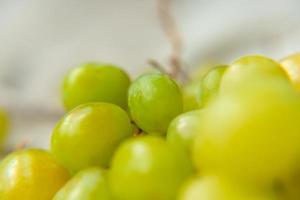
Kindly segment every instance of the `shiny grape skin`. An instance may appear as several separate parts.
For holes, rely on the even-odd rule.
[[[74,176],[55,196],[52,200],[113,200],[113,198],[108,185],[107,175],[107,171],[103,169],[96,167],[92,167],[81,171]]]
[[[74,173],[87,167],[95,166],[108,167],[112,155],[119,144],[125,139],[132,136],[132,126],[129,118],[126,112],[116,105],[107,103],[87,103],[89,104],[84,104],[74,109],[63,117],[54,130],[51,141],[51,151],[57,158],[63,164],[73,173]]]
[[[161,133],[162,135],[166,135],[167,128],[172,119],[174,118],[183,111],[183,104],[182,95],[180,90],[176,82],[166,75],[158,73],[144,75],[135,80],[129,88],[128,99],[129,108],[132,118],[139,127],[143,130],[148,133],[155,132]]]
[[[136,138],[129,140],[122,144],[118,150],[117,150],[112,162],[112,166],[109,175],[110,186],[113,194],[115,195],[116,199],[129,200],[151,200],[155,199],[166,200],[174,200],[178,189],[184,180],[193,172],[190,164],[185,156],[174,151],[169,144],[160,137],[150,136],[141,136]]]
[[[68,170],[58,163],[51,154],[43,150],[32,149],[28,149],[15,152],[7,156],[0,164],[0,200],[7,200],[51,200],[57,191],[67,182],[70,177]]]
[[[71,69],[64,79],[62,90],[62,94],[64,105],[66,110],[70,110],[81,104],[85,103],[96,102],[105,102],[115,104],[121,107],[126,110],[127,108],[127,96],[128,88],[130,84],[130,80],[126,72],[119,68],[115,66],[111,65],[94,63],[87,63],[75,68]]]

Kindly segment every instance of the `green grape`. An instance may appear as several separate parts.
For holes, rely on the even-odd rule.
[[[197,99],[200,104],[205,105],[212,99],[216,97],[219,92],[219,89],[222,78],[227,68],[227,66],[226,65],[222,65],[213,68],[204,76],[200,85],[199,91],[200,89],[200,91]]]
[[[94,168],[89,168],[81,171],[72,178],[55,196],[52,200],[111,200],[113,199],[109,189],[107,177],[107,171],[96,167],[92,167]]]
[[[193,81],[183,86],[182,90],[183,100],[183,108],[184,112],[190,111],[193,110],[199,109],[199,107],[201,107],[201,105],[199,106],[198,100],[197,99],[198,93],[202,92],[199,89],[200,81]]]
[[[4,142],[7,136],[8,123],[8,119],[6,113],[0,109],[0,151],[1,151],[4,145]]]
[[[168,125],[172,119],[182,112],[183,108],[182,96],[179,88],[175,82],[171,78],[166,75],[157,73],[151,74],[144,75],[139,78],[133,82],[129,89],[128,98],[129,108],[132,118],[139,127],[147,133],[152,132],[157,132],[162,134],[166,133]]]
[[[122,142],[122,140],[132,135],[132,126],[129,118],[126,112],[116,105],[107,103],[89,103],[80,106],[74,109],[63,118],[58,124],[54,130],[51,142],[51,149],[53,153],[61,163],[62,163],[73,173],[90,166],[108,167],[112,155],[117,146]]]
[[[192,172],[191,166],[187,158],[182,154],[176,153],[170,145],[166,141],[159,137],[151,136],[141,136],[129,140],[122,144],[116,152],[112,161],[111,169],[109,175],[109,181],[112,192],[117,199],[128,200],[152,200],[156,199],[163,200],[174,200],[176,193],[182,182]]]
[[[250,83],[254,82],[259,79],[272,78],[281,78],[288,81],[288,77],[286,73],[283,69],[280,64],[266,57],[260,56],[246,56],[237,60],[229,66],[223,76],[220,87],[220,93],[231,91],[238,89],[245,89],[243,84],[240,84],[244,82]],[[264,82],[262,81],[259,83],[264,84]]]
[[[194,160],[199,169],[203,173],[221,172],[244,181],[262,185],[267,184],[277,177],[288,172],[293,164],[300,157],[300,96],[290,84],[282,79],[274,78],[270,79],[258,80],[252,83],[245,84],[240,88],[252,88],[249,90],[237,90],[233,93],[221,95],[207,107],[203,116],[201,126],[201,133],[196,138],[193,152],[194,156]]]
[[[51,200],[57,191],[67,182],[69,178],[69,174],[67,170],[59,164],[57,162],[52,155],[45,151],[42,150],[32,149],[15,152],[7,156],[0,164],[0,200]]]
[[[257,191],[253,189],[249,189],[248,187],[241,186],[241,185],[228,180],[222,177],[212,176],[206,176],[206,177],[195,179],[187,182],[184,186],[179,194],[178,200],[276,200],[275,195],[269,192],[262,193]]]
[[[194,110],[196,111],[192,111],[185,113],[184,113],[175,118],[170,124],[167,134],[167,141],[177,149],[178,151],[185,152],[189,155],[191,154],[191,147],[195,138],[197,134],[201,134],[200,132],[200,128],[202,121],[202,117],[204,110]]]
[[[128,88],[130,84],[130,80],[128,76],[124,71],[117,67],[111,65],[107,65],[95,63],[88,63],[73,69],[67,74],[64,80],[63,87],[63,101],[66,109],[70,110],[79,105],[84,103],[97,102],[104,102],[116,104],[124,109],[127,109],[127,96]]]
[[[300,89],[300,53],[299,53],[292,55],[287,57],[287,58],[282,59],[280,62],[283,67],[286,71],[290,79],[299,91]]]

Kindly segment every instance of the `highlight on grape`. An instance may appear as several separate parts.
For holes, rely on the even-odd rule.
[[[300,200],[300,54],[296,54],[277,61],[263,56],[251,55],[239,58],[230,64],[214,66],[200,77],[181,79],[171,73],[157,70],[142,75],[132,81],[126,72],[118,66],[96,63],[86,63],[70,70],[62,81],[62,104],[65,108],[65,114],[53,128],[50,149],[46,150],[26,148],[14,151],[0,161],[0,200],[7,200]],[[0,148],[4,144],[7,134],[8,118],[4,111],[0,111]]]

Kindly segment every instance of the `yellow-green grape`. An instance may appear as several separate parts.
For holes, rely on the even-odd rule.
[[[214,176],[207,176],[201,178],[195,179],[187,182],[184,186],[179,194],[178,200],[278,200],[275,196],[269,192],[263,194],[253,189],[248,188],[232,182],[222,177]]]
[[[87,103],[89,104],[84,104],[74,109],[63,118],[54,129],[51,142],[51,148],[52,152],[57,158],[63,164],[73,173],[90,166],[108,167],[112,155],[117,146],[126,138],[132,136],[132,126],[129,118],[126,112],[116,105],[107,103]]]
[[[167,134],[167,141],[172,145],[179,151],[187,153],[190,157],[191,152],[191,148],[193,143],[196,136],[196,135],[201,134],[201,129],[200,129],[202,121],[202,117],[204,110],[194,110],[196,111],[192,111],[185,113],[184,113],[175,118],[170,124]]]
[[[128,98],[129,109],[131,114],[132,118],[139,127],[143,130],[148,133],[153,132],[157,132],[163,135],[166,134],[167,128],[171,120],[175,117],[182,112],[183,108],[182,95],[178,86],[169,76],[163,74],[157,73],[151,74],[143,75],[133,82],[129,89]]]
[[[116,152],[112,161],[112,165],[109,174],[109,181],[112,192],[116,199],[129,200],[152,200],[156,199],[163,200],[174,200],[178,189],[182,183],[190,174],[192,169],[187,158],[182,154],[178,154],[163,138],[152,136],[141,136],[127,141],[121,145],[119,149]]]
[[[96,167],[92,167],[94,168],[89,168],[81,171],[72,178],[55,196],[52,200],[113,200],[113,198],[108,185],[107,175],[107,171]]]
[[[121,69],[115,66],[95,63],[87,63],[71,70],[66,76],[63,83],[63,90],[62,92],[64,105],[67,110],[70,110],[79,105],[84,103],[97,102],[105,102],[115,104],[123,108],[123,109],[127,109],[127,96],[128,88],[130,84],[130,80],[127,74]]]
[[[209,101],[217,96],[219,92],[219,89],[223,75],[225,72],[227,68],[226,64],[212,68],[202,79],[202,81],[199,88],[198,89],[199,91],[197,101],[198,99],[199,104],[205,106]]]
[[[8,126],[8,119],[6,113],[2,110],[0,108],[0,151],[1,151],[4,145],[4,142],[7,136]]]
[[[183,101],[183,108],[184,112],[185,112],[198,109],[202,106],[200,105],[199,104],[197,98],[199,95],[197,94],[201,92],[199,89],[200,85],[200,81],[193,81],[189,83],[185,84],[182,89]]]
[[[221,95],[207,107],[203,116],[201,126],[201,132],[195,140],[194,151],[194,160],[199,170],[203,173],[211,173],[220,172],[243,181],[250,182],[257,184],[267,184],[278,177],[289,172],[294,163],[300,157],[300,97],[291,84],[282,79],[263,79],[264,84],[257,82],[245,84],[240,88],[252,88],[249,90],[237,90],[233,93]]]
[[[58,190],[67,182],[69,178],[69,174],[67,170],[63,167],[54,159],[52,155],[45,151],[42,150],[32,149],[15,152],[7,156],[0,164],[0,200],[51,200]]]
[[[250,83],[267,78],[281,78],[288,81],[288,76],[279,63],[276,62],[269,58],[261,56],[246,56],[237,60],[230,65],[227,69],[223,76],[220,87],[220,93],[231,91],[238,89],[245,89],[241,83],[247,82]],[[264,84],[264,82],[262,81],[259,83]]]
[[[289,76],[289,77],[298,90],[300,90],[300,53],[298,53],[293,55],[292,55],[285,58],[280,61],[281,64],[286,71]]]

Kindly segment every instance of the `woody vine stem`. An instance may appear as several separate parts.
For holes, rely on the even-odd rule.
[[[148,62],[155,68],[156,68],[162,72],[168,74],[174,78],[182,81],[185,82],[188,80],[188,76],[184,69],[183,64],[182,56],[183,42],[182,36],[178,29],[174,18],[171,13],[171,5],[170,0],[157,0],[157,9],[159,21],[162,29],[169,41],[171,46],[171,53],[169,59],[170,71],[167,71],[165,67],[155,60],[152,59]]]

